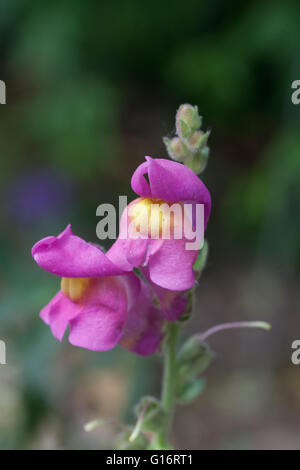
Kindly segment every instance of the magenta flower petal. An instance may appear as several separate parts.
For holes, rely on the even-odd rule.
[[[112,263],[98,247],[85,241],[72,233],[70,224],[58,237],[52,236],[46,237],[35,244],[32,249],[32,255],[39,266],[49,272],[62,277],[92,277],[111,276],[120,274],[124,274],[124,271]]]
[[[67,297],[61,290],[56,295],[41,312],[40,315],[44,322],[50,326],[53,335],[61,341],[68,326],[70,325],[70,331],[69,340],[71,344],[92,350],[107,350],[113,348],[118,342],[121,337],[124,324],[127,316],[127,312],[132,310],[136,304],[136,299],[140,298],[141,286],[141,280],[135,275],[132,273],[122,276],[98,278],[92,280],[89,289],[80,302],[74,302]],[[140,303],[139,308],[139,315],[143,316]]]
[[[178,291],[173,291],[163,288],[152,282],[149,275],[149,270],[147,266],[146,268],[142,268],[142,271],[145,277],[150,284],[159,301],[161,311],[165,318],[169,321],[177,321],[185,310],[187,303],[187,299],[186,292]]]
[[[125,271],[131,270],[135,267],[146,264],[150,256],[157,251],[162,243],[162,240],[153,240],[149,238],[131,238],[130,233],[130,225],[128,222],[128,214],[130,211],[130,207],[136,203],[136,201],[132,201],[125,209],[122,215],[120,225],[120,233],[118,238],[105,255],[116,265]]]
[[[160,302],[160,306],[163,314],[165,318],[169,321],[177,321],[181,316],[185,310],[187,303],[187,298],[185,293],[178,291],[172,291],[165,289],[160,288],[162,292],[158,293],[157,291],[158,285],[154,290],[156,293]]]
[[[133,269],[134,267],[138,267],[147,264],[150,256],[155,253],[162,244],[161,240],[141,239],[131,239],[129,238],[125,240],[118,238],[106,254],[109,259],[116,265],[125,270]]]
[[[135,239],[131,239],[129,238],[125,240],[118,238],[114,244],[118,245],[119,250],[125,252],[127,261],[131,267],[137,267],[144,264],[146,262],[149,245],[152,241],[149,239],[141,239],[143,238]],[[107,256],[111,257],[111,254]],[[114,258],[109,258],[112,259]]]
[[[79,314],[82,309],[82,305],[72,302],[69,298],[64,295],[62,291],[59,291],[51,301],[44,307],[40,313],[40,316],[45,323],[49,325],[53,335],[54,336],[61,341],[68,326],[70,320],[74,318]]]
[[[132,308],[129,310],[120,341],[121,346],[135,353],[143,356],[152,354],[156,352],[162,338],[162,322],[163,318],[158,309],[153,304],[153,294],[150,287],[143,282],[140,294]]]
[[[176,291],[182,291],[187,290],[193,287],[195,280],[193,268],[197,255],[197,251],[193,250],[186,250],[185,246],[186,242],[185,240],[165,240],[158,251],[149,258],[148,266],[149,276],[152,282],[166,289]]]
[[[127,255],[123,241],[119,238],[117,238],[117,239],[113,244],[106,254],[107,258],[114,264],[125,271],[129,271],[133,269],[133,265],[131,264],[127,258]]]
[[[133,272],[122,276],[118,277],[118,279],[124,286],[126,291],[127,297],[127,311],[131,309],[135,303],[137,298],[139,297],[141,290],[141,281],[139,277],[135,274]]]
[[[180,163],[164,159],[153,159],[150,157],[146,157],[147,161],[143,163],[137,168],[132,177],[131,184],[134,191],[142,197],[150,197],[159,199],[170,202],[180,202],[205,204],[204,213],[205,225],[206,225],[210,214],[211,206],[211,199],[209,191],[204,184],[192,170]],[[148,175],[149,184],[144,176]]]
[[[145,176],[148,172],[149,164],[147,157],[146,156],[147,161],[139,165],[135,171],[132,177],[131,181],[131,185],[134,191],[138,194],[143,197],[151,197],[152,193],[151,192],[151,188],[148,183]]]
[[[121,336],[124,323],[126,319],[128,300],[126,290],[124,284],[116,277],[110,277],[97,280],[91,291],[86,303],[80,313],[80,314],[70,321],[70,331],[69,340],[71,344],[96,351],[103,351],[111,349],[117,344]]]

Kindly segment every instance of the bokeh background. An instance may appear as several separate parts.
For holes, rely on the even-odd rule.
[[[7,105],[0,107],[0,180],[1,200],[0,225],[0,338],[7,343],[7,365],[0,365],[0,448],[58,449],[63,448],[111,448],[120,423],[133,421],[131,407],[144,393],[158,395],[161,371],[159,358],[139,358],[119,348],[108,353],[93,353],[55,340],[37,314],[57,290],[59,280],[36,267],[30,255],[32,243],[47,235],[59,233],[70,222],[76,234],[96,243],[96,207],[103,202],[117,203],[118,195],[128,194],[131,199],[130,176],[146,154],[156,157],[166,156],[161,136],[173,134],[175,110],[183,101],[197,104],[204,119],[204,128],[211,128],[209,165],[203,177],[213,196],[213,210],[207,234],[210,244],[210,259],[198,289],[198,311],[188,327],[189,332],[200,331],[219,322],[239,320],[265,320],[272,323],[272,331],[237,330],[217,335],[209,342],[216,354],[213,364],[207,373],[208,383],[203,395],[194,403],[177,411],[172,439],[179,449],[257,449],[300,448],[300,368],[291,363],[291,342],[300,338],[299,302],[300,116],[300,108],[291,103],[291,82],[300,78],[300,5],[298,1],[207,2],[196,0],[171,2],[130,0],[101,1],[85,0],[2,0],[0,6],[0,78],[7,84]],[[83,424],[94,418],[109,420],[106,425],[91,433],[83,432]]]

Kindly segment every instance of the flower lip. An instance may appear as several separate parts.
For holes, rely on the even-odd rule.
[[[95,351],[105,351],[113,348],[118,343],[137,354],[146,355],[154,353],[157,349],[162,336],[161,330],[162,318],[159,311],[152,304],[152,290],[132,272],[123,276],[107,277],[100,279],[67,279],[66,284],[40,313],[42,320],[49,325],[54,336],[61,341],[68,326],[70,327],[69,342],[74,345]],[[88,291],[84,294],[81,288],[87,287]],[[88,284],[81,286],[82,281]],[[69,283],[75,282],[74,286]],[[73,292],[69,291],[74,287]],[[85,298],[81,297],[82,292]]]
[[[201,180],[192,170],[180,163],[164,159],[156,159],[146,156],[146,162],[142,163],[135,171],[132,177],[131,182],[132,189],[140,196],[146,198],[155,198],[170,202],[180,202],[204,204],[205,208],[205,225],[206,225],[210,214],[211,206],[211,199],[209,191]],[[149,184],[145,176],[146,174],[148,176]]]
[[[54,236],[49,236],[41,240],[34,245],[32,249],[32,255],[38,265],[42,268],[51,273],[61,277],[74,278],[81,278],[98,277],[120,275],[125,274],[127,271],[118,267],[103,253],[99,247],[85,241],[72,233],[70,224],[64,231],[56,237]]]

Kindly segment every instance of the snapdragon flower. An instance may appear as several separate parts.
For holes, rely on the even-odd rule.
[[[70,327],[69,340],[71,344],[96,351],[102,351],[111,349],[118,344],[138,354],[145,355],[152,354],[157,350],[162,336],[161,331],[161,316],[158,310],[153,304],[153,295],[150,287],[134,274],[123,269],[114,264],[98,246],[88,243],[79,237],[73,234],[70,225],[59,235],[46,237],[35,244],[32,249],[32,255],[39,266],[51,273],[61,277],[61,288],[51,301],[42,310],[40,314],[43,321],[50,326],[53,335],[61,341],[68,326]]]
[[[187,249],[188,235],[196,229],[194,217],[196,204],[204,204],[204,229],[208,221],[211,208],[211,200],[209,192],[204,184],[193,171],[180,163],[164,159],[154,159],[146,156],[146,162],[142,163],[135,171],[132,177],[131,184],[132,188],[140,197],[131,202],[124,211],[121,218],[119,238],[107,253],[109,258],[124,269],[139,267],[152,286],[160,302],[160,306],[165,317],[170,320],[176,320],[184,310],[186,303],[186,296],[182,293],[192,288],[195,282],[195,274],[193,268],[199,249]],[[186,203],[190,206],[192,216],[186,214],[184,210],[180,215],[173,214],[167,209],[177,202],[182,209]],[[175,236],[176,227],[180,227],[182,234],[180,238]],[[164,228],[169,228],[169,238],[163,238]]]
[[[152,282],[163,288],[176,291],[183,291],[193,287],[195,279],[193,268],[199,249],[186,249],[187,238],[183,234],[180,239],[175,237],[171,227],[169,239],[164,239],[161,235],[163,223],[169,224],[168,210],[166,219],[162,204],[170,205],[174,203],[190,205],[192,209],[198,204],[204,204],[204,226],[206,226],[209,217],[211,206],[211,198],[208,190],[202,181],[196,176],[194,172],[180,163],[164,159],[154,159],[146,156],[146,162],[142,163],[135,171],[132,177],[131,184],[133,189],[140,197],[129,204],[122,215],[120,227],[120,234],[116,242],[108,252],[108,257],[126,270],[132,267],[148,266],[149,276]],[[157,236],[151,236],[150,230],[147,234],[140,232],[140,236],[132,238],[130,230],[133,226],[135,218],[140,221],[145,215],[150,221],[151,228],[157,229]],[[187,218],[184,213],[184,225],[193,225],[193,221],[187,222]],[[179,221],[175,216],[170,222],[176,225]]]

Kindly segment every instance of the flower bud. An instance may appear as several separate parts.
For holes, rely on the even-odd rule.
[[[203,391],[205,387],[206,383],[206,379],[203,377],[198,377],[179,384],[176,395],[177,401],[181,404],[187,404],[191,402],[197,398]]]
[[[190,153],[186,146],[183,142],[179,137],[175,137],[171,139],[164,137],[163,140],[166,146],[169,156],[174,160],[178,161],[183,162],[186,157]]]
[[[187,340],[184,344],[179,352],[177,362],[177,366],[179,381],[185,381],[196,377],[200,374],[210,365],[213,355],[209,348],[207,344],[203,342],[199,339],[199,335],[194,335]]]
[[[193,106],[189,104],[184,104],[179,107],[177,112],[176,119],[176,128],[178,136],[182,139],[189,139],[193,134],[197,130],[201,127],[202,119],[199,115],[197,106]]]
[[[187,141],[187,145],[190,150],[195,153],[205,146],[206,146],[208,138],[210,134],[210,131],[204,132],[200,130],[196,131],[195,131],[191,138]]]
[[[195,174],[199,174],[203,172],[206,168],[209,155],[209,147],[205,146],[205,147],[196,153],[191,155],[188,159],[185,160],[185,165],[194,171]]]
[[[159,401],[155,398],[151,396],[144,396],[134,410],[138,418],[142,418],[141,427],[142,430],[148,432],[157,432],[164,426],[166,417],[165,412],[162,407]]]

